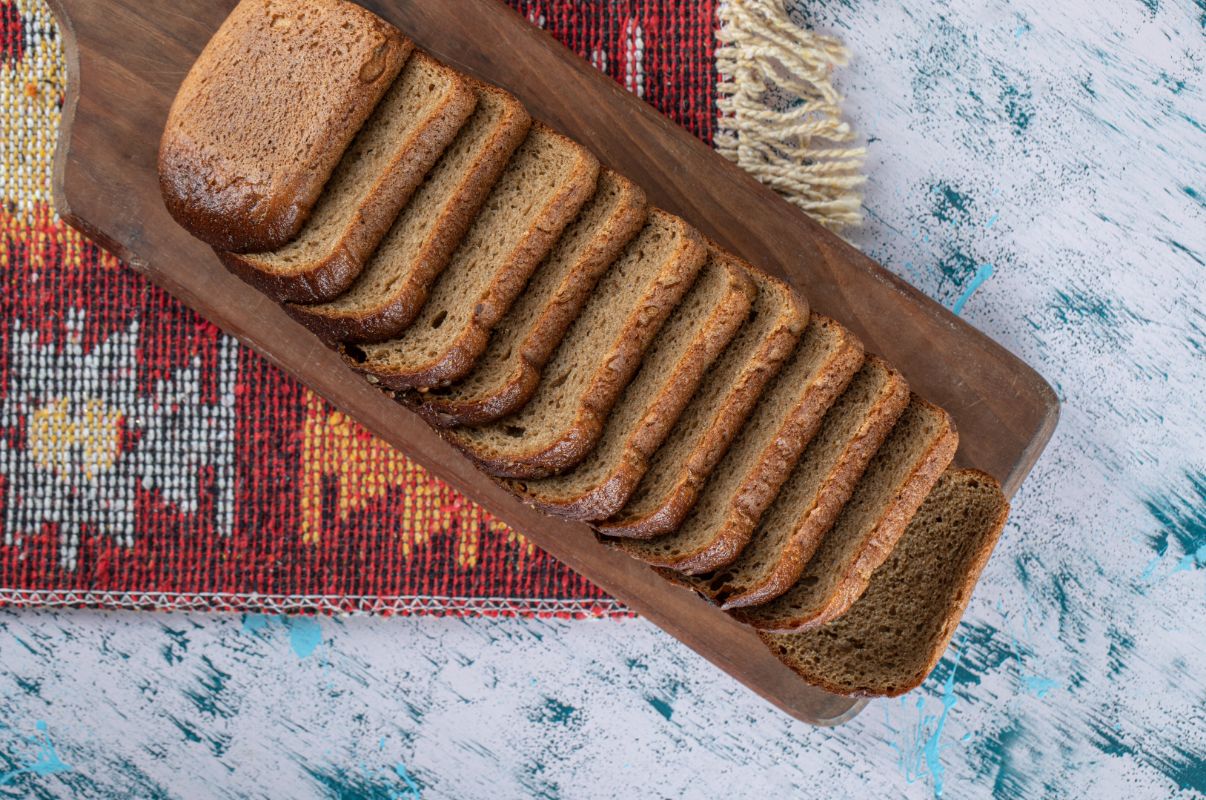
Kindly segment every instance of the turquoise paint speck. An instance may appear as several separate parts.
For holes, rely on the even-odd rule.
[[[49,736],[47,723],[42,720],[38,720],[35,725],[39,733],[40,745],[33,761],[13,771],[0,775],[0,787],[9,785],[21,775],[28,774],[43,777],[60,773],[72,771],[72,767],[61,760]]]
[[[936,797],[942,797],[944,768],[941,763],[940,754],[940,741],[942,732],[949,713],[956,703],[954,688],[955,675],[958,669],[961,652],[957,652],[952,668],[944,683],[942,701],[943,709],[935,727],[932,735],[927,741],[925,747],[925,755],[927,766],[934,781],[934,791]]]
[[[405,784],[412,798],[419,800],[421,793],[418,786],[409,774],[402,762],[399,762],[394,765],[394,772]]]
[[[304,659],[311,655],[322,642],[322,626],[316,618],[299,616],[287,618],[287,624],[289,628],[290,644],[294,652],[300,659]]]
[[[242,621],[242,629],[248,633],[255,634],[266,628],[269,622],[269,618],[265,615],[256,613],[243,614]]]
[[[1042,676],[1027,676],[1022,679],[1023,684],[1027,690],[1033,692],[1038,698],[1044,698],[1051,690],[1060,686],[1059,682]]]
[[[978,269],[976,273],[952,306],[952,311],[955,315],[959,315],[963,312],[964,307],[975,291],[981,287],[993,274],[993,265],[990,263],[984,263]]]
[[[906,747],[891,746],[899,753],[898,763],[905,775],[906,781],[911,783],[928,774],[932,778],[935,797],[942,797],[944,785],[944,767],[941,762],[941,742],[943,731],[951,709],[956,705],[957,699],[954,689],[961,659],[968,642],[964,637],[956,646],[957,650],[949,673],[943,684],[942,711],[938,716],[925,714],[926,696],[920,695],[916,702],[918,717],[911,741]],[[900,703],[906,703],[903,696]]]

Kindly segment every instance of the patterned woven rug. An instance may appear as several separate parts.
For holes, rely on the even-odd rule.
[[[55,216],[50,199],[50,166],[65,85],[56,25],[40,0],[0,1],[0,164],[3,168],[0,358],[0,604],[399,613],[609,615],[626,613],[621,605],[374,438],[320,399],[68,228]],[[717,122],[716,7],[714,0],[621,0],[615,3],[509,0],[520,12],[683,126],[710,143]],[[744,131],[737,127],[720,135],[735,153],[758,153],[738,146]]]

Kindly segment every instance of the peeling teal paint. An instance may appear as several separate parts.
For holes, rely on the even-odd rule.
[[[673,714],[673,709],[671,705],[663,699],[655,697],[647,697],[647,702],[660,714],[667,720],[670,720]]]
[[[935,197],[931,212],[932,216],[941,223],[954,225],[967,221],[970,217],[972,200],[970,196],[958,190],[950,184],[944,181],[939,181],[930,188]]]
[[[1149,536],[1149,542],[1156,555],[1147,565],[1142,575],[1143,580],[1150,580],[1164,557],[1175,547],[1174,555],[1179,561],[1170,574],[1206,566],[1206,471],[1187,471],[1183,477],[1189,488],[1171,487],[1143,499],[1143,504],[1159,526],[1158,531]]]

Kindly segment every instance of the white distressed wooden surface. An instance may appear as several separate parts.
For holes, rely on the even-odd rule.
[[[1035,2],[812,0],[796,4],[802,18],[847,40],[856,58],[841,77],[851,117],[870,140],[868,223],[851,237],[866,250],[1023,356],[1055,384],[1066,406],[1054,441],[1027,485],[951,651],[924,687],[900,700],[874,702],[858,719],[836,730],[818,730],[787,720],[643,621],[389,619],[283,620],[254,617],[73,612],[0,612],[0,797],[763,797],[767,796],[1166,797],[1206,795],[1206,383],[1206,7],[1201,0],[1143,0]]]

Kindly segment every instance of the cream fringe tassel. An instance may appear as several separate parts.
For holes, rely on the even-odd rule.
[[[717,59],[720,120],[714,140],[718,151],[831,229],[862,222],[860,185],[864,182],[865,147],[849,146],[857,137],[842,117],[842,99],[831,83],[832,69],[848,64],[848,53],[840,41],[805,30],[791,20],[782,0],[726,0],[720,4]]]

